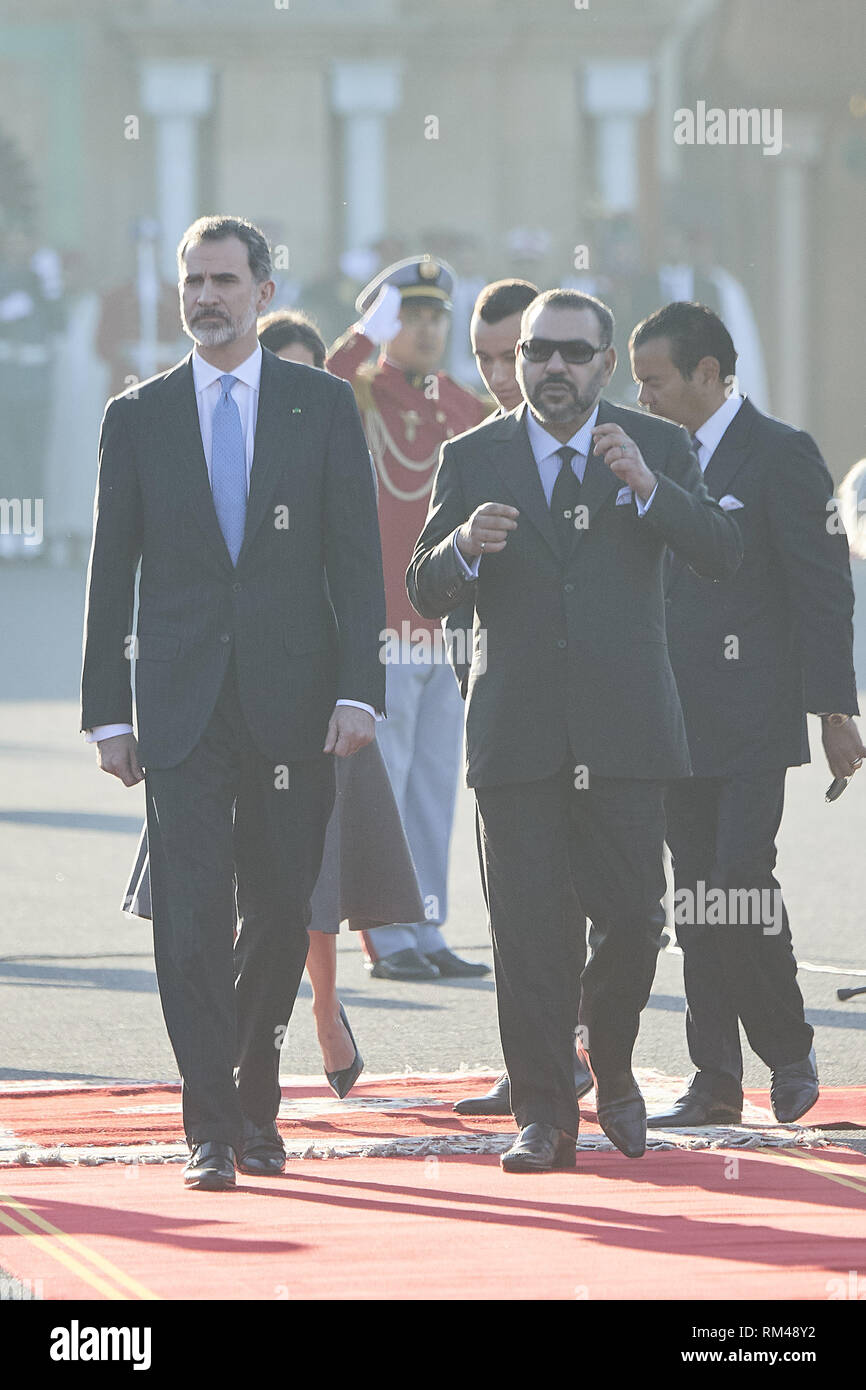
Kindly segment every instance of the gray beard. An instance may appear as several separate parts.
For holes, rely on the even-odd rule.
[[[241,318],[232,318],[215,326],[205,326],[201,324],[190,325],[182,311],[183,331],[200,346],[213,347],[226,345],[245,335],[255,323],[257,315],[255,306],[252,302],[247,312]]]

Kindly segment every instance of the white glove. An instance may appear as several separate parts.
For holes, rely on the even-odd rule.
[[[399,315],[402,302],[402,297],[398,288],[392,284],[385,284],[361,319],[354,327],[354,332],[359,332],[380,346],[392,340],[403,327]]]

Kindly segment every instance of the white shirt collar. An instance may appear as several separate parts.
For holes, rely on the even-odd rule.
[[[701,447],[701,461],[705,468],[719,444],[725,432],[742,405],[744,398],[738,394],[732,394],[694,433]]]
[[[537,464],[564,446],[538,422],[527,404],[525,418],[530,444]],[[567,445],[588,459],[592,445],[592,431],[595,426],[598,410],[597,404],[590,416],[575,434],[567,441]]]
[[[200,394],[226,373],[220,368],[206,361],[199,353],[197,346],[192,352],[192,366],[195,391]],[[252,354],[229,373],[257,392],[260,387],[262,356],[262,345],[258,342]]]

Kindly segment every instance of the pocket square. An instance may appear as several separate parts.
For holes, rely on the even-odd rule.
[[[629,486],[625,486],[618,491],[615,501],[615,506],[627,505],[633,501],[633,494],[632,490]]]
[[[727,494],[719,500],[719,506],[724,510],[733,510],[743,508],[744,504],[732,494]]]

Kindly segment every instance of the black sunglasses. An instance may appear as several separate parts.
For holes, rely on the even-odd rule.
[[[586,364],[596,355],[607,350],[608,345],[594,346],[584,339],[568,340],[557,340],[538,337],[522,340],[518,346],[523,356],[528,362],[538,363],[547,362],[557,350],[565,362],[571,364]]]

